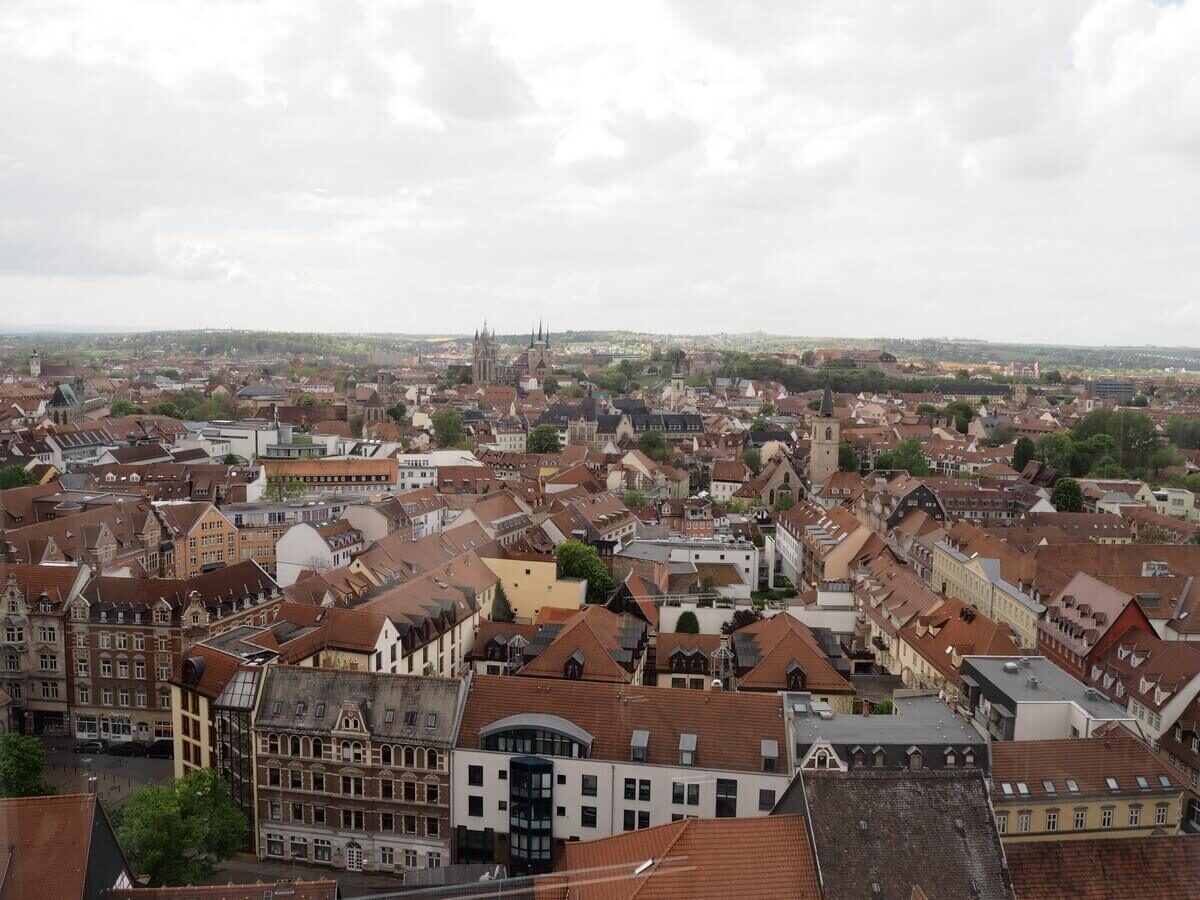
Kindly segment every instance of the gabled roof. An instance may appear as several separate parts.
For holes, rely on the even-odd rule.
[[[564,622],[542,625],[525,651],[526,661],[518,675],[562,678],[567,661],[573,657],[582,664],[582,676],[585,680],[624,683],[631,682],[637,660],[645,649],[646,623],[631,616],[614,614],[598,604],[585,607]]]
[[[804,772],[777,803],[776,813],[793,813],[804,809],[806,798],[827,898],[910,898],[918,888],[930,900],[1011,900],[1012,889],[1004,854],[988,800],[982,770],[976,769]]]
[[[1017,900],[1056,900],[1067,897],[1077,900],[1107,900],[1124,896],[1141,900],[1174,900],[1195,895],[1200,881],[1200,835],[1180,835],[1055,841],[1042,840],[1010,844],[1006,849]]]
[[[684,819],[668,824],[591,841],[568,843],[557,870],[565,874],[546,877],[538,886],[538,897],[592,900],[727,900],[732,897],[789,900],[818,900],[821,896],[817,873],[803,818],[799,814],[745,819]],[[659,862],[641,875],[618,878],[596,878],[593,873],[607,869],[632,872],[648,858]]]
[[[737,685],[741,690],[782,690],[788,687],[787,675],[791,664],[798,663],[805,674],[805,689],[817,691],[853,692],[852,684],[836,670],[808,627],[785,611],[744,627],[733,633],[730,643],[735,653],[738,670],[746,673],[738,676]]]

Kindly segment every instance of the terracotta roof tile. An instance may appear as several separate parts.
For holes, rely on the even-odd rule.
[[[1006,848],[1017,900],[1057,900],[1068,897],[1074,900],[1110,900],[1114,898],[1137,898],[1141,900],[1175,900],[1196,895],[1200,879],[1200,835],[1165,836],[1028,842],[1014,844]]]

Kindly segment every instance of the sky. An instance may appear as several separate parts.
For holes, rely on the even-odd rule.
[[[555,329],[628,329],[680,334],[756,331],[839,336],[947,336],[1085,344],[1200,344],[1200,0],[1171,3],[1148,0],[775,0],[412,2],[1,0],[0,5],[0,328],[250,328],[349,332],[468,333],[484,321],[513,334],[542,318]]]

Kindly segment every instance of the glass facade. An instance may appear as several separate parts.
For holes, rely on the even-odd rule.
[[[553,763],[549,760],[533,757],[518,757],[511,760],[509,812],[510,855],[509,868],[515,875],[549,871],[551,866],[553,817]]]

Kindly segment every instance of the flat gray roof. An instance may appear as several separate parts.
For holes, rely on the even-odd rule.
[[[1046,702],[1075,702],[1089,713],[1093,718],[1127,720],[1134,718],[1132,714],[1097,691],[1091,694],[1087,686],[1044,657],[965,656],[964,662],[968,661],[979,674],[1007,696],[1013,703]],[[1005,671],[1005,663],[1017,663],[1016,672]],[[1036,686],[1030,685],[1029,678],[1032,674],[1038,681]]]
[[[794,737],[798,744],[808,745],[820,740],[836,745],[862,745],[868,752],[877,744],[897,745],[970,744],[985,744],[986,740],[968,720],[954,713],[946,703],[933,696],[896,698],[894,704],[897,714],[868,716],[835,714],[832,718],[826,719],[807,713],[792,714],[792,703],[807,703],[796,693],[784,694],[788,712],[794,724]]]

